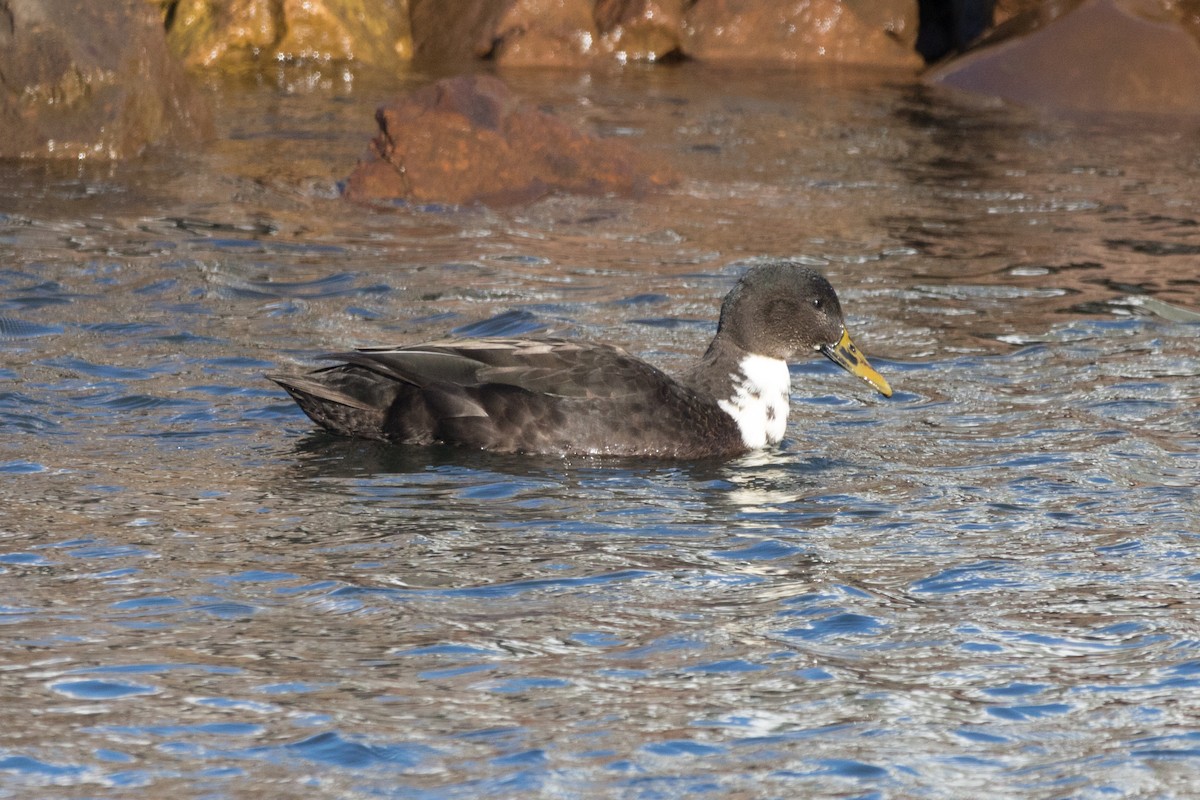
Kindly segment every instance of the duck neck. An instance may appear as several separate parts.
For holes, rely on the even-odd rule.
[[[737,423],[746,447],[754,449],[777,443],[782,439],[786,428],[790,394],[790,375],[786,361],[747,352],[718,336],[698,364],[684,377],[683,382],[701,394],[715,398],[719,406]]]

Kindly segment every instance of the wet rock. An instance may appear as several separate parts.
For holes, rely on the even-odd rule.
[[[593,15],[591,0],[515,0],[499,19],[493,37],[492,47],[486,55],[505,65],[514,66],[583,66],[595,58],[598,33]]]
[[[916,8],[907,0],[647,0],[448,0],[411,0],[414,47],[418,59],[440,61],[483,56],[504,65],[585,66],[601,61],[647,61],[691,57],[713,61],[818,61],[909,66],[915,70],[922,64],[912,48],[916,33]]]
[[[600,139],[579,132],[561,120],[522,104],[501,81],[488,75],[445,79],[423,88],[376,112],[380,133],[373,141],[371,157],[359,164],[349,178],[345,195],[352,200],[388,199],[463,204],[478,202],[493,205],[527,202],[553,192],[634,195],[673,184],[677,178],[670,169],[653,163],[624,142]]]
[[[140,2],[108,3],[79,3],[72,0],[10,0],[0,3],[0,157],[84,158],[117,159],[135,156],[151,143],[170,141],[189,143],[212,134],[211,120],[203,100],[192,92],[182,69],[168,52],[161,25],[151,6]]]
[[[507,0],[501,3],[485,0],[412,0],[414,50],[421,61],[449,61],[486,58],[507,66],[586,66],[599,59],[654,61],[679,52],[683,26],[683,0]]]
[[[678,53],[680,48],[684,0],[508,0],[501,2],[482,0],[411,0],[415,57],[426,63],[485,58],[507,66],[541,66],[580,67],[609,59],[653,61]]]
[[[922,64],[911,44],[915,32],[915,7],[893,0],[716,0],[698,0],[687,13],[684,46],[686,54],[702,60],[725,61],[827,62],[901,66],[916,69]]]
[[[188,66],[234,68],[274,60],[301,61],[353,61],[394,69],[412,59],[413,45],[407,0],[169,0],[163,5],[170,46]]]
[[[651,62],[683,56],[683,34],[685,13],[684,0],[597,0],[594,15],[605,52],[613,54],[620,61],[637,61]]]
[[[681,55],[684,0],[527,0],[516,0],[498,20],[487,56],[506,66],[584,66],[596,60],[641,61],[650,62]]]
[[[413,57],[427,66],[486,58],[507,66],[585,67],[603,61],[655,61],[687,57],[716,61],[818,61],[920,67],[920,59],[913,53],[917,13],[910,0],[159,0],[173,49],[191,66],[236,67],[272,59],[357,61],[392,67]]]
[[[495,47],[497,26],[502,15],[507,11],[509,3],[492,0],[409,0],[414,52],[415,58],[424,64],[457,64],[487,56]]]
[[[994,7],[994,20],[995,24],[1001,24],[1018,15],[1035,11],[1042,5],[1045,0],[995,0]]]
[[[1200,115],[1200,44],[1182,14],[1147,0],[1074,0],[1047,4],[1036,11],[1016,16],[967,53],[927,73],[926,82],[1054,111],[1087,114],[1137,113],[1141,114]]]

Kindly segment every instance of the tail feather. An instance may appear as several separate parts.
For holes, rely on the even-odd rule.
[[[265,376],[285,389],[307,416],[320,426],[340,435],[379,439],[385,439],[384,424],[391,401],[381,397],[377,388],[370,393],[354,392],[345,381],[330,383],[307,376],[271,374]],[[323,377],[328,373],[314,373]]]
[[[301,375],[269,374],[265,376],[286,390],[309,418],[324,429],[340,435],[409,444],[431,444],[437,442],[508,452],[557,452],[565,447],[551,432],[561,430],[567,420],[561,409],[562,399],[502,383],[465,386],[438,380],[423,386],[393,378],[356,364],[344,364]]]
[[[279,385],[286,390],[294,397],[299,393],[320,400],[366,411],[376,410],[370,403],[336,388],[306,376],[298,376],[279,374],[267,374],[266,377]]]

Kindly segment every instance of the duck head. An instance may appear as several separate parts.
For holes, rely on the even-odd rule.
[[[792,262],[783,261],[754,266],[744,275],[726,297],[722,305],[717,336],[749,353],[794,363],[816,351],[853,374],[865,380],[885,396],[891,396],[892,390],[885,378],[874,370],[848,334],[839,300],[830,282],[816,271]]]

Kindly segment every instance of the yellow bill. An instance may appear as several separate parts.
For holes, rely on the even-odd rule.
[[[832,361],[853,374],[867,381],[886,397],[892,396],[892,390],[886,379],[872,368],[865,356],[861,353],[851,339],[847,331],[843,328],[842,336],[836,344],[821,346],[820,351]]]

